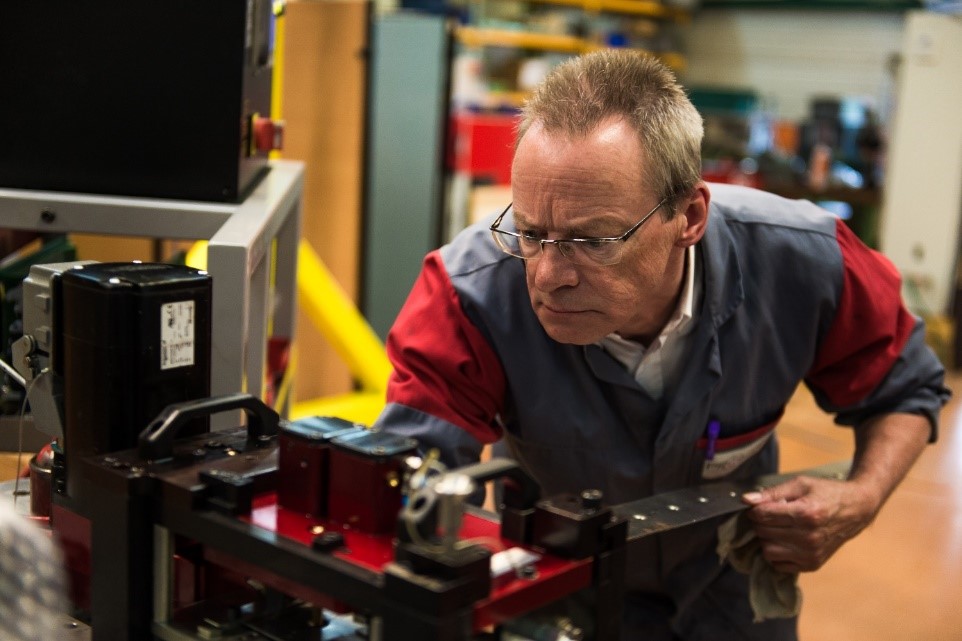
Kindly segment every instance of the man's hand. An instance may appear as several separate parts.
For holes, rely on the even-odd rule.
[[[746,494],[742,499],[752,507],[747,514],[754,523],[756,533],[762,545],[763,556],[775,569],[787,572],[815,571],[819,568],[847,541],[859,533],[872,522],[887,499],[908,472],[931,436],[931,426],[925,417],[912,414],[889,414],[878,416],[855,428],[855,453],[849,481],[842,481],[799,477],[766,490]]]
[[[881,506],[881,498],[851,481],[839,481],[801,476],[760,492],[747,493],[742,499],[754,507],[746,514],[754,523],[756,534],[760,540],[764,558],[777,570],[793,573],[817,570],[847,541],[855,536],[871,523]]]

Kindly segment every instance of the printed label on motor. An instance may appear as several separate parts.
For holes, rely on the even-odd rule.
[[[193,300],[165,303],[161,308],[160,355],[160,366],[162,370],[193,365],[195,361],[195,325],[194,318],[195,304]]]

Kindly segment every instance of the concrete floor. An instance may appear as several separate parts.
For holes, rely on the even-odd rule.
[[[819,572],[803,574],[800,581],[805,597],[800,627],[801,641],[962,641],[962,456],[962,374],[953,374],[947,383],[957,394],[943,412],[940,441],[929,447],[873,525],[839,551]],[[805,389],[795,395],[778,430],[782,443],[782,470],[797,470],[850,457],[852,435],[821,413]],[[0,480],[13,479],[16,468],[16,454],[0,453]]]

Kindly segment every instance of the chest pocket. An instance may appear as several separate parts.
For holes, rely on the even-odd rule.
[[[728,476],[743,464],[761,451],[773,436],[775,428],[781,418],[781,412],[776,419],[764,425],[741,434],[722,437],[712,431],[714,425],[709,425],[708,434],[696,443],[696,448],[702,453],[703,459],[701,475],[704,480],[715,480]]]

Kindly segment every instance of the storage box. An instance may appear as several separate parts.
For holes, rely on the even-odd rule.
[[[477,182],[484,182],[490,184],[510,184],[511,170],[515,140],[515,130],[520,116],[516,114],[484,113],[460,112],[453,115],[451,123],[452,133],[452,151],[449,163],[455,172],[468,174]]]

